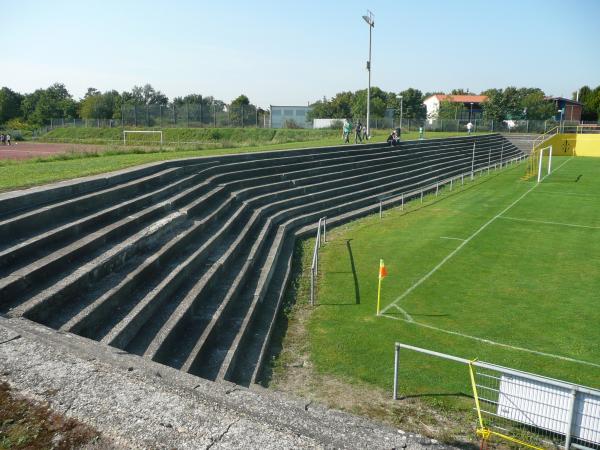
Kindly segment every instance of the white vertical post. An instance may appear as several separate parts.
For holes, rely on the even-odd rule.
[[[423,202],[423,189],[421,189],[420,194],[420,198],[422,204]]]
[[[403,212],[404,208],[404,193],[402,193],[401,198],[401,209]]]
[[[381,220],[382,217],[382,201],[380,198],[379,205],[379,216]]]
[[[541,180],[542,167],[543,155],[543,150],[545,149],[541,149],[540,152],[539,156],[538,173],[537,182],[539,183]]]
[[[475,154],[476,144],[474,141],[473,148],[472,157],[471,174],[471,180],[475,179],[474,178],[474,162]]]
[[[491,145],[490,147],[488,157],[488,169],[487,171],[488,175],[490,173],[491,157]]]
[[[397,401],[398,387],[398,380],[399,358],[399,353],[400,349],[399,345],[395,345],[394,366],[394,371],[393,392],[393,399]]]
[[[314,306],[314,287],[315,283],[314,276],[314,267],[311,267],[311,271],[310,288],[310,302],[311,306]]]
[[[573,423],[574,421],[575,408],[576,402],[577,392],[575,389],[571,389],[571,395],[569,400],[568,413],[568,422],[565,435],[565,447],[564,445],[565,450],[569,450],[571,444]]]
[[[439,186],[439,182],[436,182],[436,197],[438,196]]]
[[[327,242],[326,241],[326,234],[327,230],[326,229],[327,218],[325,215],[323,223],[323,243]]]
[[[500,166],[501,167],[502,167],[503,161],[503,153],[504,143],[502,143],[501,151]]]
[[[451,178],[450,181],[450,191],[452,191],[453,187],[453,178]]]
[[[547,170],[548,176],[551,172],[552,160],[553,147],[551,145],[549,148],[549,157],[548,168],[548,172]]]

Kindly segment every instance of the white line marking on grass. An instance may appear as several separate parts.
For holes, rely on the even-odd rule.
[[[413,318],[409,315],[406,311],[396,304],[394,304],[393,307],[394,307],[401,313],[405,316],[407,322],[414,322]]]
[[[599,198],[599,196],[598,195],[588,194],[579,193],[563,192],[555,192],[540,190],[539,190],[535,193],[540,194],[556,195],[569,196],[585,198]]]
[[[451,237],[443,236],[439,238],[441,239],[445,239],[454,240],[465,241],[465,239],[455,237]]]
[[[538,186],[539,182],[533,186],[507,207],[499,213],[494,216],[460,244],[457,248],[448,255],[429,272],[416,282],[402,294],[391,303],[381,310],[380,314],[384,314],[391,307],[401,301],[436,272],[449,260],[473,239],[498,218],[508,211]],[[571,158],[563,162],[553,173],[557,171],[573,158],[572,156]],[[542,181],[548,177],[549,175],[542,177]]]
[[[475,340],[484,343],[509,349],[538,355],[576,363],[600,368],[600,364],[590,362],[573,358],[530,349],[497,342],[487,339],[458,332],[447,330],[434,326],[406,319],[385,314],[381,314],[382,317],[401,321],[412,324],[416,326],[427,328],[436,331],[469,339]]]
[[[502,219],[515,221],[519,221],[537,223],[549,225],[554,225],[571,227],[591,229],[600,229],[600,226],[594,226],[582,225],[566,223],[547,221],[532,219],[520,218],[509,216],[501,216],[500,218]]]

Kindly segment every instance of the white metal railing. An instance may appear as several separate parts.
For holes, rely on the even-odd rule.
[[[466,175],[472,179],[478,174],[482,176],[484,172],[490,173],[490,170],[496,170],[513,165],[522,161],[529,156],[521,153],[519,156],[493,163],[491,163],[491,159],[488,155],[488,165],[476,168],[471,167],[469,171],[445,178],[423,186],[409,192],[403,192],[396,194],[392,194],[378,198],[379,204],[379,217],[383,218],[383,210],[384,202],[389,200],[394,204],[398,203],[393,199],[399,199],[401,211],[404,209],[405,201],[410,198],[420,197],[420,202],[423,203],[425,193],[435,191],[435,196],[437,197],[441,188],[448,185],[451,192],[454,188],[454,184],[458,184],[459,179],[462,187]]]
[[[317,235],[316,237],[311,266],[310,283],[310,302],[311,306],[315,306],[316,288],[316,280],[318,272],[319,256],[319,250],[322,244],[326,243],[326,227],[327,217],[323,217],[319,219],[318,226]]]
[[[520,442],[534,448],[560,446],[567,450],[571,448],[584,449],[600,449],[600,390],[501,366],[481,361],[472,360],[396,342],[394,356],[393,399],[398,400],[398,376],[400,364],[400,348],[464,364],[469,366],[472,389],[479,420],[481,435],[485,438],[495,435],[513,442]]]
[[[545,141],[560,132],[560,126],[555,126],[541,135],[539,136],[533,141],[532,152],[540,145]]]

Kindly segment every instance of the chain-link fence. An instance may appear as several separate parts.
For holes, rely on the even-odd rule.
[[[312,128],[312,121],[305,117],[300,120],[271,120],[271,111],[258,108],[252,105],[242,106],[196,104],[185,104],[183,105],[123,105],[113,119],[91,118],[87,119],[53,118],[48,125],[39,130],[44,132],[54,128],[67,127],[109,128],[114,127],[129,128],[152,128],[159,129],[171,127],[183,128],[204,127],[219,127],[294,128]],[[390,129],[400,127],[403,132],[466,132],[468,123],[473,123],[472,132],[492,132],[541,134],[557,126],[566,127],[577,127],[581,122],[545,120],[504,120],[500,121],[483,119],[427,119],[399,118],[396,110],[388,109],[383,117],[371,116],[369,123],[371,129]],[[366,117],[355,117],[351,119],[354,124],[360,123],[366,125]],[[343,119],[332,121],[340,129]]]
[[[186,104],[182,105],[123,105],[114,119],[94,118],[81,119],[67,118],[52,118],[44,130],[62,127],[81,127],[104,128],[119,127],[124,128],[128,127],[135,128],[164,128],[173,127],[182,128],[205,127],[247,127],[268,128],[270,123],[269,111],[258,108],[252,105],[242,106],[223,106],[199,104]]]

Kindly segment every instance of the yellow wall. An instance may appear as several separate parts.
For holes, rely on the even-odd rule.
[[[589,156],[600,157],[600,134],[557,134],[546,141],[535,149],[552,145],[554,156]]]

